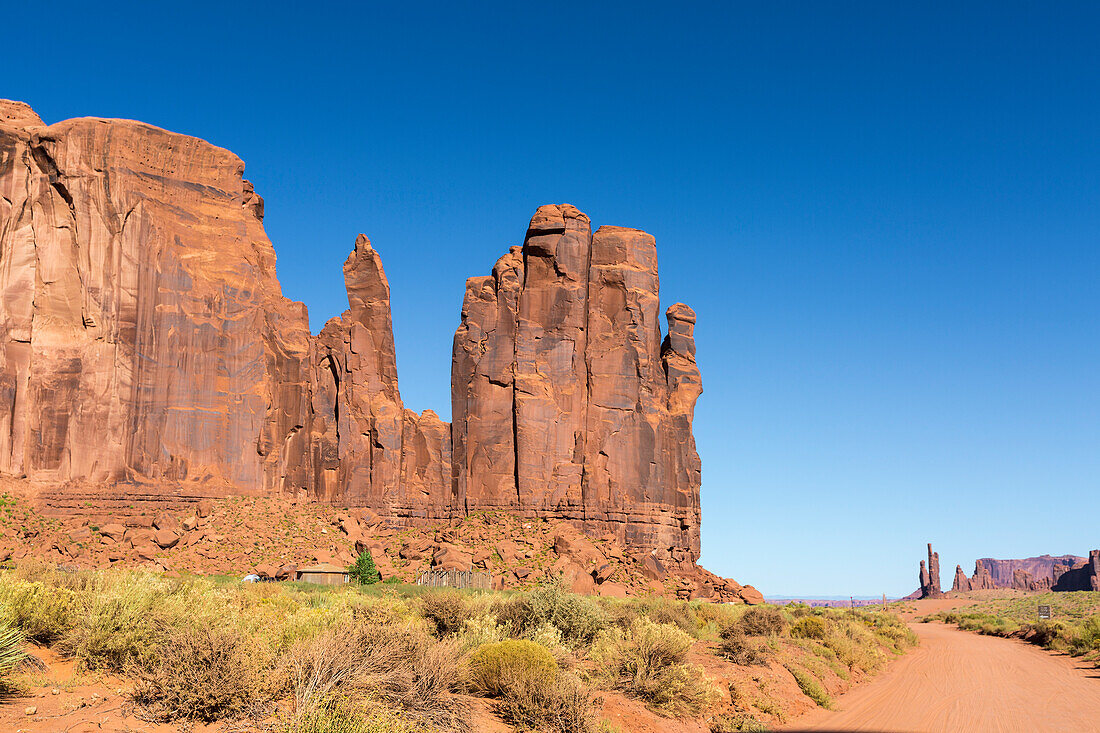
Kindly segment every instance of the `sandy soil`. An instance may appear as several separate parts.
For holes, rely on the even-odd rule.
[[[1100,670],[1065,655],[1056,655],[1020,641],[980,635],[937,623],[911,626],[921,639],[921,646],[891,664],[885,673],[835,700],[836,711],[817,710],[793,721],[783,729],[802,731],[881,731],[898,732],[921,731],[1100,731]],[[925,613],[940,609],[930,607],[920,609]]]

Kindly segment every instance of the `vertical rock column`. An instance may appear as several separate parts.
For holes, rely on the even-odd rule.
[[[366,237],[360,234],[343,267],[350,309],[330,320],[314,340],[313,367],[314,458],[315,490],[322,498],[375,508],[385,508],[388,494],[397,488],[401,474],[404,410],[398,390],[389,288],[379,256]]]
[[[453,500],[455,507],[466,510],[469,493],[473,495],[473,503],[479,507],[519,509],[520,504],[516,476],[515,362],[520,292],[523,286],[524,272],[521,248],[516,246],[497,261],[491,276],[470,278],[467,282],[461,323],[454,337],[452,376],[452,428],[454,457]]]
[[[468,279],[461,323],[455,334],[452,378],[453,492],[457,505],[467,509],[500,508],[576,520],[593,532],[610,532],[629,545],[655,552],[662,561],[692,565],[699,554],[699,461],[691,431],[694,404],[702,390],[693,337],[695,314],[686,305],[676,304],[666,312],[669,334],[662,344],[656,247],[653,237],[634,228],[602,227],[591,235],[588,218],[570,205],[541,207],[532,218],[523,248],[514,248],[497,262],[492,276]]]
[[[540,207],[530,224],[523,250],[524,285],[520,294],[515,353],[515,430],[518,489],[517,502],[521,509],[537,512],[551,510],[580,512],[582,504],[582,467],[585,449],[588,374],[585,355],[587,341],[589,257],[592,243],[589,218],[570,205]]]

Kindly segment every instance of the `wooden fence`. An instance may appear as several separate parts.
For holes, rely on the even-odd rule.
[[[470,588],[475,589],[490,590],[492,586],[491,575],[483,572],[450,570],[444,571],[427,571],[420,574],[416,581],[417,585],[431,587]]]

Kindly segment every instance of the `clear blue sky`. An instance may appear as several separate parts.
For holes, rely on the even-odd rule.
[[[948,584],[956,562],[971,570],[974,557],[1078,553],[1100,546],[1096,502],[1100,487],[1100,10],[1095,3],[694,3],[548,4],[517,3],[255,4],[102,5],[51,3],[47,19],[8,17],[1,96],[28,101],[49,122],[84,115],[133,118],[210,140],[239,154],[267,205],[267,231],[275,244],[285,293],[308,304],[314,329],[346,307],[340,266],[360,230],[380,249],[392,288],[401,391],[408,406],[449,415],[450,352],[466,276],[485,274],[509,245],[520,243],[529,217],[539,203],[573,202],[599,223],[641,227],[658,238],[664,304],[684,300],[698,310],[698,352],[706,390],[697,407],[696,435],[703,462],[703,561],[710,569],[773,594],[900,594],[912,591],[926,540],[936,543]]]

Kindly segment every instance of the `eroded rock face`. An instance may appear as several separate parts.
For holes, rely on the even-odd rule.
[[[469,279],[454,345],[451,426],[429,410],[419,415],[404,408],[398,386],[389,290],[379,254],[362,234],[343,266],[349,309],[311,337],[304,305],[283,299],[276,276],[274,251],[262,228],[263,206],[234,155],[203,141],[127,120],[78,119],[46,126],[26,104],[0,101],[0,472],[43,481],[107,487],[116,503],[122,495],[201,494],[302,492],[321,500],[368,509],[386,520],[455,519],[483,509],[570,520],[586,532],[649,554],[650,575],[680,574],[684,594],[736,599],[743,587],[698,570],[700,464],[692,434],[693,408],[702,388],[694,351],[695,313],[683,303],[669,306],[662,338],[656,247],[653,237],[635,229],[605,226],[593,232],[588,217],[570,205],[541,206],[529,224],[524,243],[501,256],[490,276]]]
[[[113,483],[138,478],[221,486],[237,491],[275,491],[304,480],[305,436],[301,431],[308,399],[309,334],[305,306],[283,299],[275,272],[275,253],[262,228],[262,201],[242,177],[244,165],[235,155],[200,140],[128,120],[77,119],[46,126],[25,104],[1,102],[0,117],[0,472],[51,482]]]
[[[468,279],[461,323],[455,335],[452,392],[455,496],[468,508],[510,509],[536,516],[558,516],[576,520],[598,532],[609,531],[626,544],[658,551],[658,560],[690,566],[699,555],[699,466],[691,430],[694,403],[702,391],[692,335],[695,313],[680,303],[668,309],[669,336],[662,345],[655,240],[643,231],[604,226],[592,234],[588,218],[570,205],[540,207],[531,221],[523,247],[513,249],[496,263],[492,276]]]

